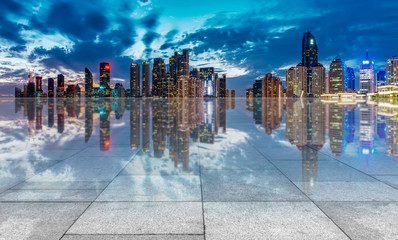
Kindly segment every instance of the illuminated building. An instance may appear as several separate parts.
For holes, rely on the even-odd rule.
[[[162,89],[161,89],[159,97],[170,98],[177,97],[176,86],[175,87],[175,82],[174,78],[168,77],[166,77],[162,79]]]
[[[155,58],[152,72],[152,95],[155,96],[160,97],[162,90],[162,79],[166,77],[166,73],[165,64],[162,58]]]
[[[298,64],[298,65],[289,69],[286,73],[286,96],[289,97],[300,97],[305,94],[305,92],[307,88],[307,67],[306,67],[301,63]]]
[[[353,68],[347,67],[346,76],[346,83],[345,87],[346,91],[353,90],[354,92],[356,88],[355,85],[355,73]]]
[[[189,82],[190,80],[188,76],[180,76],[177,83],[178,85],[178,97],[183,98],[185,98],[189,96]]]
[[[256,98],[262,98],[262,81],[264,80],[255,80],[254,84],[253,85],[253,97]]]
[[[64,75],[60,74],[57,77],[57,97],[64,97],[64,93],[65,89],[64,90],[65,85],[64,80]]]
[[[389,59],[387,60],[386,69],[386,84],[389,85],[397,85],[398,83],[398,57],[394,57],[393,59]]]
[[[318,63],[318,49],[315,37],[309,32],[305,32],[303,37],[302,44],[302,63],[307,69],[307,74],[306,79],[307,77],[306,89],[303,89],[307,96],[308,95],[312,95],[312,67],[316,66]]]
[[[182,60],[183,70],[182,75],[189,76],[189,51],[188,49],[184,49],[183,52],[183,56],[182,54],[183,60],[182,58],[183,62]]]
[[[126,93],[125,93],[126,91],[122,84],[120,83],[116,83],[115,87],[116,88],[112,89],[112,98],[124,98],[126,97]]]
[[[393,156],[395,158],[393,159],[398,159],[398,115],[393,115],[395,116],[391,116],[387,117],[386,124],[387,129],[386,138],[387,151],[389,156]]]
[[[381,86],[385,86],[386,84],[386,80],[387,76],[386,75],[386,71],[378,71],[380,72],[376,73],[376,79],[377,87]]]
[[[346,70],[346,66],[344,62],[339,58],[334,58],[330,66],[329,77],[329,93],[332,94],[336,94],[345,92],[344,90]]]
[[[140,119],[140,112],[141,110],[140,101],[136,99],[131,99],[130,102],[130,146],[132,150],[136,150],[140,148],[140,143],[141,132],[140,124],[141,126]]]
[[[214,67],[210,67],[208,68],[200,68],[200,77],[204,85],[204,96],[209,97],[213,97],[214,95]]]
[[[319,62],[317,65],[312,68],[312,93],[314,97],[319,97],[323,94],[325,94],[325,77],[326,73],[325,72],[325,68]]]
[[[111,96],[110,81],[110,64],[105,62],[101,62],[103,63],[100,63],[100,87],[104,92],[104,97],[109,97]]]
[[[360,93],[374,93],[375,91],[374,71],[374,63],[369,57],[368,52],[366,52],[366,56],[360,63]]]
[[[223,74],[219,81],[219,97],[221,98],[225,98],[226,96],[226,74]]]
[[[281,91],[280,90],[281,86],[280,83],[280,79],[277,77],[273,77],[271,73],[268,73],[262,80],[262,97],[267,98],[279,98],[280,96]]]
[[[139,97],[141,96],[140,91],[140,80],[141,82],[140,75],[140,65],[135,63],[132,63],[130,66],[130,97]]]
[[[150,63],[145,61],[142,64],[142,96],[145,97],[150,97]]]
[[[91,72],[88,68],[85,68],[85,97],[91,97],[94,95],[92,94],[93,88],[93,76]]]
[[[54,79],[52,78],[48,78],[48,96],[49,98],[53,98],[54,96]]]
[[[41,75],[37,75],[36,78],[36,97],[43,97],[42,82],[42,77]]]

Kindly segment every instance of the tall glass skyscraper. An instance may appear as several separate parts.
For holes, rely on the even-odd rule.
[[[100,87],[104,92],[104,96],[106,97],[110,97],[111,92],[110,89],[110,67],[109,63],[103,62],[101,63],[100,64]]]
[[[307,66],[307,87],[306,91],[307,95],[313,95],[312,90],[312,67],[316,66],[318,63],[318,49],[315,37],[309,32],[305,32],[303,37],[302,44],[302,63],[306,68]]]
[[[140,65],[135,63],[132,63],[130,66],[130,96],[133,97],[140,97],[140,84],[141,86],[140,77]]]
[[[365,58],[361,61],[360,66],[360,93],[374,93],[375,88],[374,63],[369,57],[368,52],[366,52],[366,54]]]
[[[93,76],[91,72],[88,68],[85,68],[85,97],[92,97],[93,83]]]
[[[142,96],[145,97],[150,97],[150,63],[146,61],[145,60],[142,64]]]
[[[398,57],[395,56],[393,59],[389,59],[387,60],[386,69],[386,73],[387,77],[386,82],[387,85],[397,85],[398,83]]]
[[[386,84],[386,71],[378,71],[380,72],[376,73],[376,80],[378,88],[380,86],[385,86]]]
[[[330,66],[329,77],[329,93],[334,94],[340,93],[344,92],[345,88],[345,82],[346,76],[345,78],[346,72],[346,66],[344,62],[341,58],[335,58],[332,62]]]
[[[345,89],[346,91],[350,90],[354,90],[355,92],[355,73],[353,68],[347,67],[346,76]]]

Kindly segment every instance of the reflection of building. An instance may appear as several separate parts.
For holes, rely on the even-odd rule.
[[[359,138],[360,150],[361,155],[367,160],[368,160],[370,156],[373,152],[374,130],[375,112],[375,106],[371,105],[367,105],[361,104],[359,108],[360,114],[360,123],[359,121],[360,127],[360,134]]]
[[[210,96],[210,97],[214,96],[214,68],[212,67],[208,68],[200,68],[200,77],[204,85],[204,96]]]
[[[54,126],[54,100],[50,98],[48,104],[48,127],[51,128]]]
[[[89,140],[92,134],[93,128],[93,105],[92,107],[93,102],[91,100],[87,99],[85,99],[85,142],[87,143]]]
[[[151,101],[149,100],[143,100],[142,103],[142,151],[145,153],[149,151],[150,149],[150,114],[151,104],[150,106]]]
[[[110,115],[111,105],[109,100],[108,99],[104,99],[98,104],[100,104],[99,108],[100,120],[100,149],[101,151],[105,151],[109,150],[110,146]]]
[[[136,150],[140,148],[140,121],[141,110],[140,101],[135,99],[131,99],[130,102],[130,145],[132,150]]]
[[[58,133],[63,133],[64,129],[64,99],[58,99],[56,100],[57,114],[57,123]]]
[[[395,158],[393,159],[398,159],[398,115],[394,115],[394,116],[387,117],[386,123],[387,129],[387,135],[386,133],[387,139],[386,137],[387,151],[389,156],[393,156]]]
[[[341,155],[343,151],[344,145],[343,141],[344,135],[344,106],[342,105],[334,104],[330,104],[329,107],[329,130],[330,146],[333,156],[337,157],[341,157]]]

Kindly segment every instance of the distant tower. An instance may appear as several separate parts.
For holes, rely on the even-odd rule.
[[[375,79],[374,72],[374,63],[369,57],[368,52],[367,50],[365,58],[361,61],[360,66],[360,93],[374,93],[375,91],[375,84],[374,77]]]
[[[100,88],[102,88],[104,92],[104,96],[106,97],[110,97],[110,64],[105,62],[101,62],[103,63],[100,63]]]
[[[142,64],[142,96],[145,97],[150,97],[150,63],[145,61]]]
[[[312,82],[312,67],[316,66],[318,63],[318,49],[315,37],[309,32],[305,32],[303,37],[302,44],[302,61],[303,65],[307,68],[307,83],[306,85],[307,89],[304,89],[306,95],[313,95]]]
[[[93,85],[93,76],[91,72],[88,68],[85,68],[85,97],[92,97]]]
[[[140,97],[140,65],[135,63],[132,63],[130,66],[130,85],[131,97]]]

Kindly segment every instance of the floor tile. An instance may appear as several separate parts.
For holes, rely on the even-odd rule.
[[[94,201],[100,193],[100,190],[8,190],[0,194],[0,201],[15,201],[13,202],[20,201],[68,201],[72,202],[77,201]]]
[[[60,240],[204,240],[204,235],[66,235]]]
[[[109,183],[110,182],[104,181],[56,181],[52,182],[23,182],[19,184],[12,188],[14,190],[101,190],[105,188]]]

